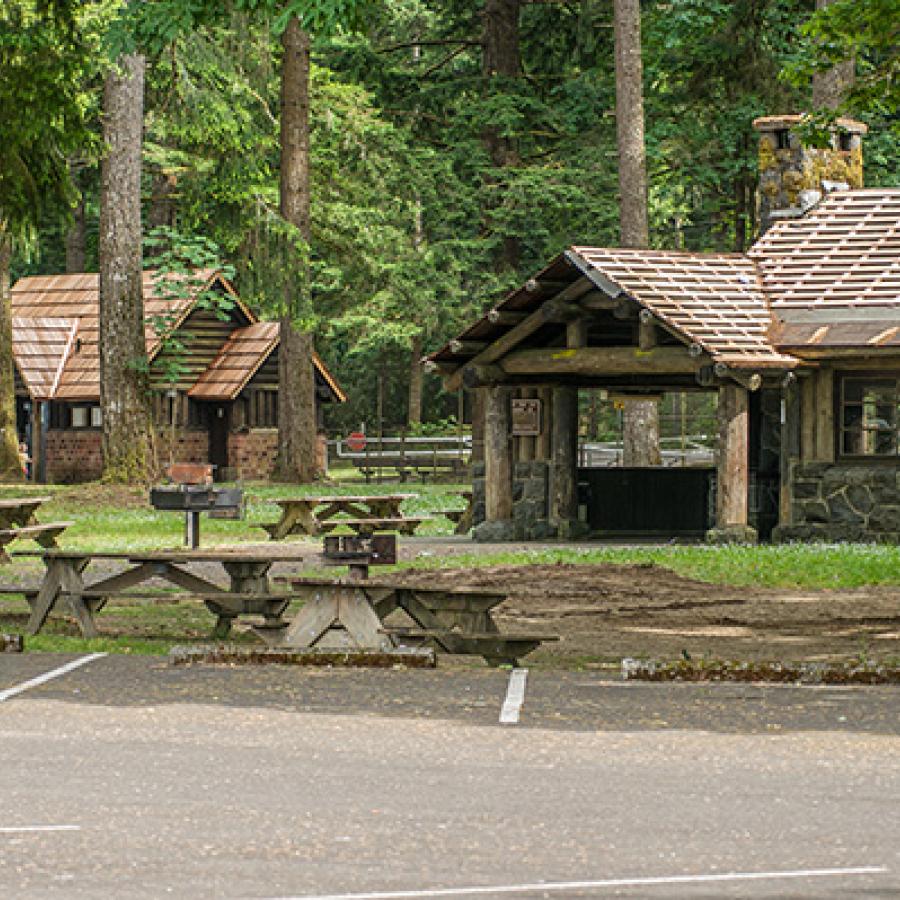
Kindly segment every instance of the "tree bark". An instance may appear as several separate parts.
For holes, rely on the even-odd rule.
[[[65,264],[67,273],[82,273],[86,271],[86,215],[84,197],[80,195],[78,201],[72,209],[73,220],[66,234],[65,241]]]
[[[148,225],[152,228],[158,228],[162,227],[174,229],[176,225],[176,206],[177,176],[163,172],[158,172],[153,179],[150,203],[148,214]]]
[[[649,245],[643,103],[640,7],[639,0],[614,0],[615,63],[616,77],[616,111],[620,204],[620,242],[622,246],[642,248]]]
[[[317,428],[313,356],[313,334],[298,324],[307,304],[309,287],[308,262],[297,261],[304,271],[298,271],[292,295],[284,298],[284,312],[280,320],[279,380],[279,447],[278,466],[280,477],[286,481],[310,482],[319,474],[316,455],[316,436]],[[309,163],[309,100],[310,38],[293,16],[282,35],[281,110],[280,211],[283,218],[297,228],[303,240],[308,244],[311,237]]]
[[[516,79],[521,75],[521,64],[519,34],[519,19],[521,0],[485,0],[484,9],[483,56],[483,73],[487,81],[496,78]],[[482,139],[493,166],[498,169],[519,166],[520,160],[515,140],[500,134],[500,129],[494,126],[488,126],[483,129]],[[496,257],[496,266],[499,271],[518,268],[520,255],[520,240],[512,235],[504,235]]]
[[[623,418],[623,465],[627,467],[641,467],[662,465],[659,443],[659,430],[658,405],[657,401],[626,401]]]
[[[649,245],[642,75],[640,0],[614,0],[615,65],[616,73],[616,107],[620,216],[620,242],[622,246],[641,248]],[[624,459],[633,461],[625,465],[657,465],[659,460],[658,431],[658,407],[656,401],[626,401],[624,409]]]
[[[0,224],[0,481],[22,481],[23,475],[18,449],[18,438],[16,426],[16,408],[14,378],[14,366],[12,342],[12,320],[10,278],[10,269],[12,250],[10,238]]]
[[[422,416],[423,368],[421,359],[423,347],[423,337],[420,333],[412,338],[408,403],[407,425],[412,426],[421,422]]]
[[[836,63],[832,68],[814,74],[812,85],[812,98],[813,106],[817,108],[837,109],[846,98],[855,81],[855,58]],[[817,11],[824,9],[835,0],[816,0],[816,7]]]
[[[145,59],[141,55],[122,55],[105,80],[103,107],[104,111],[103,134],[106,151],[102,162],[99,247],[100,313],[99,353],[100,357],[100,390],[103,425],[104,480],[119,482],[148,481],[151,472],[150,409],[142,291],[141,156]]]

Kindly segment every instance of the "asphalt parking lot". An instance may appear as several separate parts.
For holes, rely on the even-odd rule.
[[[596,672],[529,671],[517,725],[498,724],[511,679],[508,671],[458,667],[424,671],[321,670],[289,668],[170,668],[158,657],[105,656],[14,694],[28,680],[80,659],[50,654],[0,655],[0,854],[0,894],[12,897],[358,898],[427,897],[900,897],[900,688],[626,684]]]

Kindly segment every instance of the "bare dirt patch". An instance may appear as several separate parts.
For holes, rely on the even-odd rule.
[[[507,601],[495,610],[501,630],[559,634],[560,642],[546,644],[529,656],[529,662],[617,661],[624,657],[667,659],[704,656],[730,660],[827,662],[860,658],[891,660],[900,659],[900,591],[895,587],[871,587],[848,590],[768,589],[716,585],[685,578],[656,565],[582,565],[562,564],[430,570],[398,573],[398,580],[410,585],[490,588],[510,592]]]

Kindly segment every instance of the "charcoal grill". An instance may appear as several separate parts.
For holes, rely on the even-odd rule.
[[[200,513],[204,512],[240,509],[243,497],[241,488],[216,488],[206,484],[188,484],[184,484],[153,487],[150,493],[150,504],[158,510],[181,511],[185,513],[185,546],[195,550],[200,544]]]

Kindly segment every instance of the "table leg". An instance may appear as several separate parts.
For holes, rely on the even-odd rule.
[[[454,530],[454,534],[461,535],[466,534],[471,530],[473,522],[473,514],[474,504],[472,499],[468,499],[468,504]]]
[[[61,595],[66,594],[73,613],[85,637],[95,637],[97,633],[91,612],[86,606],[82,596],[84,585],[82,574],[88,563],[90,558],[67,558],[65,559],[45,559],[46,573],[37,595],[32,602],[32,610],[27,627],[28,633],[33,635],[40,632],[50,612],[55,606]]]
[[[87,564],[87,560],[79,567],[72,567],[63,573],[62,589],[65,593],[72,612],[84,637],[89,639],[97,637],[99,633],[93,617],[93,611],[89,604],[85,602],[83,595],[84,585],[82,574]]]
[[[267,594],[271,591],[268,579],[268,573],[272,565],[271,561],[257,562],[233,562],[223,561],[223,567],[230,578],[230,592],[235,593],[248,593]]]
[[[200,542],[200,512],[195,510],[190,510],[185,513],[185,546],[191,549],[198,549]]]
[[[274,528],[269,532],[272,540],[281,540],[293,533],[307,534],[313,536],[319,534],[319,523],[312,508],[307,504],[293,503],[283,508],[281,518]]]

